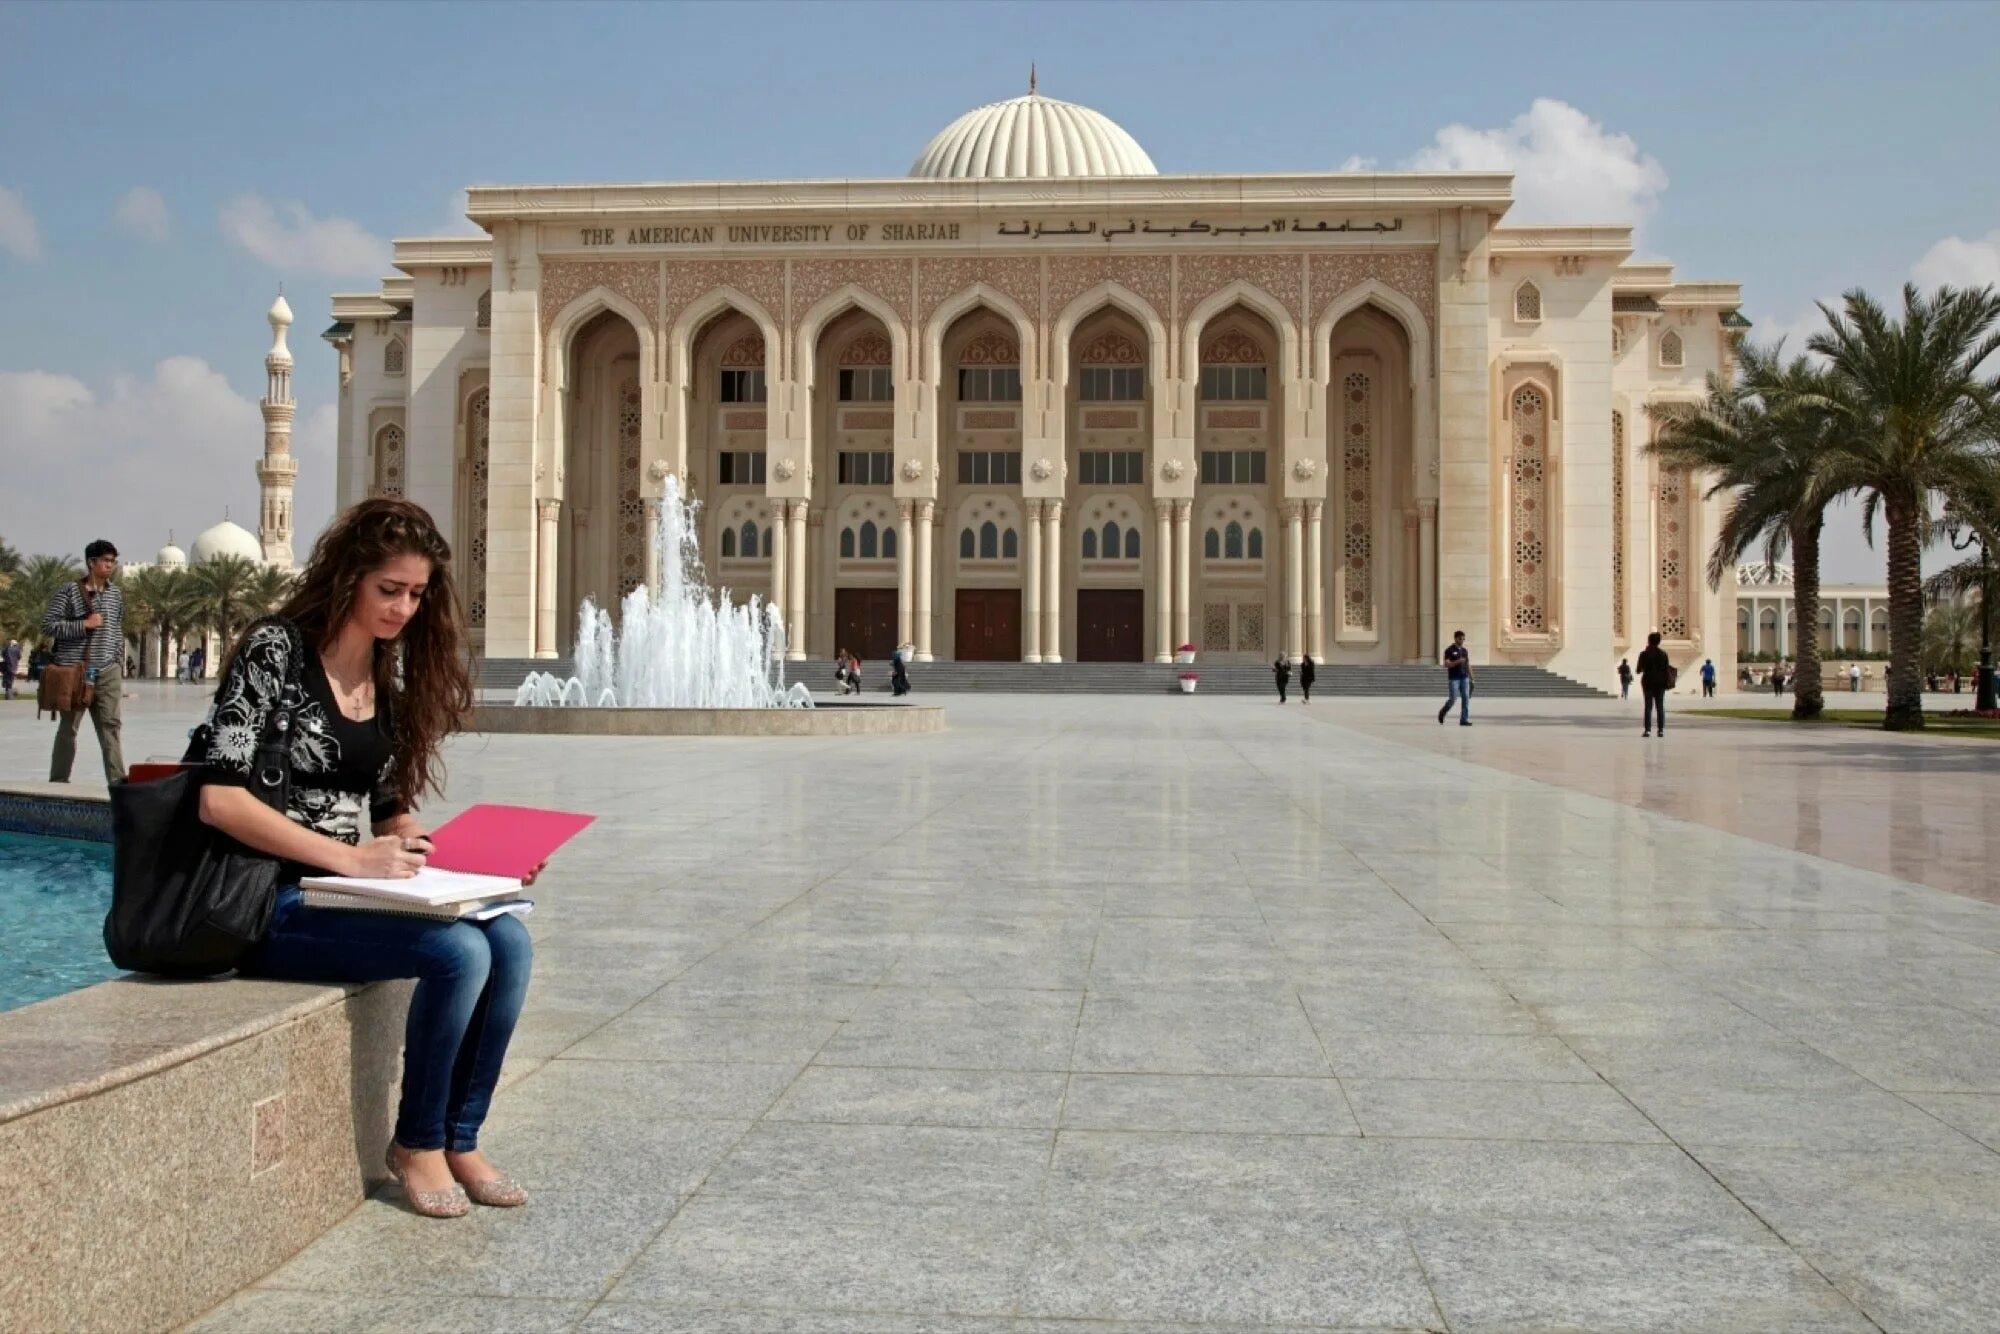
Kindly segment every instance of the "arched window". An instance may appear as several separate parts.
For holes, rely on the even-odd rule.
[[[873,521],[864,521],[859,532],[859,555],[861,559],[875,559],[878,555],[878,531]]]
[[[1677,332],[1669,330],[1661,338],[1659,344],[1659,357],[1661,367],[1677,368],[1684,366],[1684,349],[1682,339]]]
[[[1234,520],[1227,524],[1224,534],[1224,555],[1226,559],[1236,560],[1244,558],[1244,534],[1242,526]]]
[[[739,546],[742,556],[747,559],[756,558],[760,553],[758,528],[754,522],[746,521],[742,526]]]
[[[1134,526],[1126,531],[1124,557],[1129,561],[1135,561],[1140,559],[1140,535],[1138,527]]]
[[[720,554],[723,559],[733,559],[737,554],[737,541],[735,529],[725,529],[722,533],[720,539]]]
[[[975,537],[972,529],[968,526],[962,530],[959,542],[959,554],[961,559],[969,560],[975,557]]]
[[[1098,539],[1096,530],[1087,528],[1082,532],[1081,545],[1081,555],[1084,560],[1095,560],[1098,556]]]
[[[1102,548],[1104,559],[1117,559],[1121,544],[1121,529],[1115,521],[1108,521],[1103,525]]]
[[[772,529],[766,525],[762,532],[763,551],[767,557],[774,555],[775,551],[772,540]]]
[[[1002,539],[1002,559],[1013,560],[1018,558],[1018,536],[1016,530],[1010,527],[1003,532]]]
[[[1247,557],[1252,560],[1262,560],[1264,555],[1264,541],[1261,528],[1252,527],[1248,534]]]
[[[895,559],[898,553],[897,546],[898,534],[894,528],[885,526],[882,530],[881,537],[881,554],[884,559]]]
[[[490,290],[481,295],[476,305],[475,328],[483,330],[491,329],[491,294]]]
[[[384,351],[383,364],[384,374],[392,376],[400,376],[405,373],[406,351],[404,344],[399,338],[391,338]]]
[[[839,554],[842,559],[854,559],[856,554],[855,531],[852,527],[846,527],[841,530],[839,542]]]
[[[981,559],[999,559],[999,535],[997,525],[990,520],[981,525],[979,536],[979,555]]]
[[[1204,558],[1210,560],[1220,559],[1220,536],[1217,529],[1209,527],[1204,534]]]
[[[1538,287],[1531,281],[1525,281],[1515,290],[1514,305],[1514,316],[1517,322],[1526,323],[1539,323],[1542,317],[1542,300]]]

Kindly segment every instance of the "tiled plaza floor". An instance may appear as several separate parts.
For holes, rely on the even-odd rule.
[[[950,732],[919,738],[763,741],[464,739],[453,748],[452,805],[494,798],[593,809],[605,818],[552,868],[538,894],[536,983],[484,1145],[536,1193],[529,1208],[440,1223],[411,1216],[391,1190],[198,1326],[205,1330],[1034,1331],[1320,1328],[1438,1330],[1992,1330],[2000,1294],[2000,907],[1512,771],[1497,757],[1524,735],[1591,737],[1623,721],[1612,703],[1441,730],[1423,713],[1405,743],[1382,736],[1423,703],[981,697],[950,699]],[[1787,768],[1882,828],[1960,747],[1914,743],[1862,770]],[[1665,748],[1604,751],[1603,787],[1729,783],[1727,724],[1689,725]],[[159,743],[185,722],[140,704],[130,730]],[[26,734],[11,713],[0,728],[12,776]],[[1994,797],[1992,764],[1948,779]],[[1770,777],[1741,800],[1801,801]]]

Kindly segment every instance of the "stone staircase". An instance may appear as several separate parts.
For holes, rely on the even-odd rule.
[[[1178,665],[1149,663],[1104,663],[934,662],[911,665],[913,689],[925,694],[976,693],[1156,694],[1177,691]],[[1444,698],[1442,670],[1428,665],[1339,665],[1320,665],[1315,686],[1315,695]],[[1483,698],[1609,698],[1606,693],[1538,667],[1490,665],[1476,668],[1478,693]],[[1269,666],[1260,664],[1196,664],[1200,694],[1257,695],[1275,691]],[[574,672],[569,660],[486,659],[476,664],[475,686],[480,690],[513,691],[530,671],[549,671],[561,678]],[[817,695],[835,693],[828,659],[787,664],[786,680],[802,680]],[[865,694],[886,692],[891,673],[887,661],[869,661],[861,669]]]

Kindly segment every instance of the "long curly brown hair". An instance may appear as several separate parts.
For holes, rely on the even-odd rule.
[[[340,514],[320,536],[286,603],[275,614],[293,622],[313,649],[327,647],[353,611],[361,581],[397,557],[416,554],[431,563],[431,575],[416,613],[395,641],[376,641],[373,672],[378,700],[390,700],[394,754],[391,780],[399,799],[412,804],[426,792],[441,791],[445,773],[440,753],[443,741],[468,717],[473,701],[461,607],[450,569],[451,549],[424,508],[402,498],[380,497],[361,501]]]

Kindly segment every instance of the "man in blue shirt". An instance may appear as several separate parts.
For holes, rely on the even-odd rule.
[[[1443,650],[1442,661],[1447,673],[1448,694],[1447,701],[1437,714],[1440,726],[1444,723],[1455,700],[1459,706],[1461,726],[1470,726],[1469,711],[1469,699],[1472,687],[1472,675],[1469,652],[1465,645],[1465,631],[1454,631],[1453,642]]]

